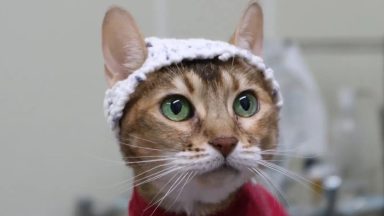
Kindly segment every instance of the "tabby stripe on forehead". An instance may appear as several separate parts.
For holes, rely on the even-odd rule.
[[[232,84],[233,90],[235,93],[239,88],[240,86],[239,81],[236,76],[232,73],[227,73],[231,76],[232,80]]]
[[[184,74],[183,79],[185,84],[190,93],[193,93],[195,89],[194,89],[193,85],[186,74],[185,76]]]
[[[193,72],[201,78],[201,80],[207,83],[208,82],[219,82],[221,79],[221,74],[219,68],[215,63],[220,62],[217,60],[196,60],[192,62],[194,63],[189,65],[191,66]]]

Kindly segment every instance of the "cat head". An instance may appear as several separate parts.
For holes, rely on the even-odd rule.
[[[121,8],[111,8],[105,16],[102,32],[102,43],[105,62],[105,75],[110,86],[106,98],[107,115],[116,132],[124,159],[135,171],[135,183],[145,197],[153,197],[153,191],[160,192],[170,191],[168,197],[177,196],[171,191],[182,191],[177,195],[180,203],[190,202],[215,203],[221,202],[240,186],[254,175],[254,170],[262,160],[268,160],[267,154],[262,154],[276,148],[278,129],[278,113],[281,102],[279,90],[270,69],[266,68],[260,57],[262,52],[263,24],[261,8],[258,4],[254,3],[249,6],[236,30],[228,43],[203,40],[182,40],[149,38],[144,39],[131,15]]]

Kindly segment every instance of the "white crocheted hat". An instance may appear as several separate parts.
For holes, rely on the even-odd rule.
[[[265,65],[262,58],[254,55],[247,50],[239,48],[228,43],[220,41],[214,41],[203,39],[163,39],[153,37],[145,39],[148,51],[148,56],[141,68],[135,71],[124,80],[118,82],[111,88],[106,91],[104,102],[105,115],[109,124],[114,131],[119,131],[119,123],[122,116],[124,108],[138,84],[146,79],[147,75],[164,67],[187,60],[210,59],[217,58],[222,61],[226,61],[231,58],[236,57],[244,59],[249,64],[257,68],[264,76],[265,80],[271,84],[274,92],[276,105],[281,108],[283,102],[279,86],[273,75],[273,70]]]

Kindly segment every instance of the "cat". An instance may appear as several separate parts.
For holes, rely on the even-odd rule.
[[[263,34],[263,22],[261,6],[254,2],[249,5],[228,44],[202,40],[144,39],[132,16],[125,10],[114,6],[106,13],[102,27],[102,46],[105,65],[105,75],[110,88],[106,95],[107,116],[115,131],[124,160],[134,171],[135,185],[129,211],[131,215],[286,215],[284,209],[269,193],[259,186],[249,183],[256,174],[263,175],[262,166],[268,166],[272,151],[277,147],[279,112],[281,100],[277,85],[268,69],[262,63],[257,63],[262,52]],[[201,43],[208,50],[225,48],[236,53],[229,57],[224,57],[229,53],[206,57],[206,52],[199,51]],[[163,44],[169,45],[167,55],[156,54],[164,51]],[[252,202],[264,196],[265,200]],[[192,58],[194,52],[200,53]],[[181,58],[181,53],[187,57]],[[246,213],[246,207],[251,209]],[[148,63],[149,59],[155,63]],[[114,100],[121,101],[114,104]]]

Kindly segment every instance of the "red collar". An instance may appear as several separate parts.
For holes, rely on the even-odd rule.
[[[232,216],[236,215],[243,216],[288,216],[281,204],[265,189],[261,186],[250,183],[246,183],[241,187],[239,192],[234,202],[224,211],[220,213],[215,214],[214,216]],[[167,213],[162,209],[158,209],[153,213],[156,207],[150,207],[144,213],[143,211],[148,205],[147,201],[144,200],[135,189],[132,196],[129,206],[129,216],[183,216],[172,213]]]

